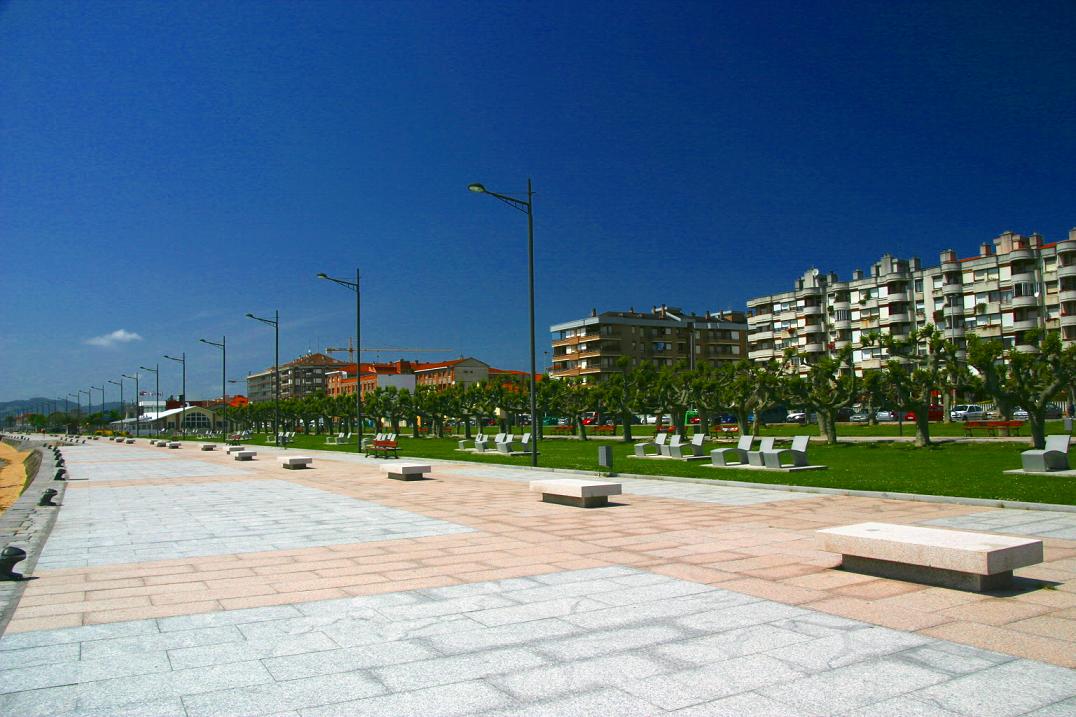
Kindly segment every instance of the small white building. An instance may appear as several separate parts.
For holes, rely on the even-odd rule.
[[[206,433],[220,430],[221,420],[214,411],[196,406],[189,406],[185,408],[176,408],[158,412],[147,412],[136,419],[131,417],[109,423],[112,430],[134,433],[139,432],[149,434],[165,432],[179,432],[183,428],[188,433]]]

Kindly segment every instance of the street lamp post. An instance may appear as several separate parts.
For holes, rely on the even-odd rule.
[[[181,436],[185,438],[185,410],[187,403],[187,398],[185,386],[185,362],[186,364],[185,352],[183,352],[179,358],[166,355],[162,357],[181,363],[182,369],[182,379],[181,412],[180,426]]]
[[[106,381],[109,383],[119,386],[120,395],[121,411],[123,417],[121,420],[121,424],[126,418],[126,409],[125,405],[123,388],[122,377],[119,382],[111,380]]]
[[[155,394],[154,398],[155,412],[155,421],[159,416],[160,412],[159,398],[160,394],[159,389],[159,363],[157,363],[155,368],[151,368],[140,366],[140,369],[153,373],[155,376]],[[140,408],[137,403],[137,396],[136,399],[136,433],[139,433],[140,421],[139,423],[140,413]]]
[[[275,445],[280,446],[279,417],[280,387],[279,362],[279,311],[275,310],[274,315],[274,319],[269,319],[258,317],[250,313],[245,314],[247,317],[274,327],[275,337],[274,368],[273,380],[275,385],[274,424]]]
[[[361,325],[361,302],[360,273],[357,267],[354,282],[346,280],[330,277],[324,273],[317,274],[317,278],[328,280],[355,291],[355,330],[356,364],[355,405],[358,430],[357,443],[357,451],[361,453],[362,449],[364,423],[363,419],[361,395],[361,339],[360,335]]]
[[[101,392],[101,408],[100,412],[103,420],[104,418],[104,408],[105,400],[104,391],[104,387],[95,387],[91,385],[91,390],[97,390]]]
[[[79,394],[73,393],[68,393],[67,396],[76,396],[76,434],[80,431],[81,418],[81,398]]]
[[[488,194],[527,215],[528,237],[529,304],[530,324],[530,405],[532,439],[531,444],[531,466],[537,466],[537,444],[536,439],[538,435],[536,401],[536,373],[535,328],[534,273],[533,195],[531,181],[528,177],[527,188],[527,200],[522,200],[487,190],[482,184],[473,183],[468,186],[469,191],[481,194]]]
[[[87,411],[87,422],[89,425],[90,418],[92,414],[92,393],[88,390],[83,390],[79,389],[78,392],[80,395],[84,393],[88,396]]]
[[[135,404],[134,408],[136,429],[136,435],[139,435],[139,407],[138,403],[139,389],[139,374],[131,375],[121,374],[122,378],[127,378],[135,381]]]
[[[201,338],[200,342],[222,349],[222,409],[223,413],[222,424],[222,440],[227,440],[227,409],[228,405],[226,391],[226,336],[222,336],[222,341],[218,343]]]

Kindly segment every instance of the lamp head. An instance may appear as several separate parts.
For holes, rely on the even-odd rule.
[[[251,313],[246,313],[245,316],[252,319],[257,318]]]
[[[322,272],[323,273],[318,273],[315,278],[324,279],[329,279],[328,275]]]
[[[473,183],[468,185],[468,190],[475,193],[484,193],[487,191],[483,184],[477,183]]]

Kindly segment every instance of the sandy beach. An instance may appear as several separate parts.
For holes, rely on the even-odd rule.
[[[19,452],[13,447],[5,443],[0,443],[0,514],[16,501],[22,491],[25,480],[25,474],[23,462],[30,452]]]

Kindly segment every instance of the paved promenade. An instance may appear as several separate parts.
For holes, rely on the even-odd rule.
[[[611,508],[584,510],[538,502],[525,482],[549,474],[485,465],[436,462],[430,481],[387,481],[372,461],[346,454],[316,451],[313,469],[287,472],[275,461],[276,449],[259,447],[256,462],[235,462],[222,453],[152,448],[142,439],[134,446],[101,441],[63,449],[70,477],[59,518],[0,646],[0,714],[81,716],[366,715],[886,715],[1076,715],[1076,513],[1014,510],[631,479]],[[868,520],[941,526],[1042,537],[1047,561],[1021,571],[1014,591],[983,595],[835,571],[840,557],[815,548],[814,530]]]

